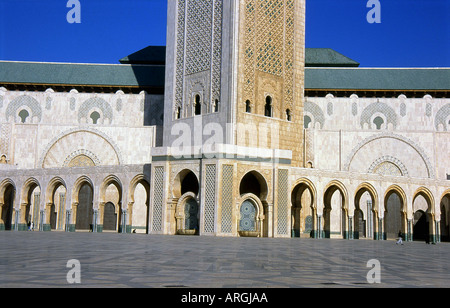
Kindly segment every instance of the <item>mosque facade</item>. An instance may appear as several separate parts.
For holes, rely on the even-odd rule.
[[[0,230],[24,231],[30,229],[53,232],[109,232],[204,236],[301,237],[385,240],[397,238],[400,231],[407,240],[450,241],[450,70],[446,68],[361,68],[359,63],[331,49],[305,48],[305,0],[177,0],[168,2],[167,46],[146,48],[120,60],[121,64],[44,63],[0,61]]]

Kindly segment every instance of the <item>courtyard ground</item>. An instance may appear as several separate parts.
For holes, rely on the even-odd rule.
[[[392,241],[317,239],[222,238],[216,237],[139,235],[135,234],[39,232],[0,232],[0,288],[19,287],[100,287],[213,288],[278,288],[291,287],[295,288],[310,287],[448,287],[450,279],[450,243],[428,245],[422,242],[407,242],[401,246]],[[371,284],[366,277],[378,278],[380,283]],[[79,283],[69,284],[68,276],[79,279]],[[79,262],[77,267],[68,261],[75,260]],[[378,267],[374,266],[373,260],[380,263]],[[79,268],[78,273],[69,272]]]

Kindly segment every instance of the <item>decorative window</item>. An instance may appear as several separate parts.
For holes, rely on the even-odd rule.
[[[219,101],[217,98],[214,102],[213,108],[213,112],[215,113],[219,112]]]
[[[194,110],[194,115],[201,115],[201,100],[200,95],[196,95],[195,97]]]
[[[266,97],[265,112],[265,116],[267,117],[271,117],[273,116],[272,105],[272,98],[269,96]]]
[[[101,116],[100,115],[97,111],[95,111],[91,113],[90,118],[92,119],[93,123],[93,124],[97,124],[99,119],[100,119]]]
[[[304,118],[304,127],[306,130],[309,126],[309,125],[312,121],[310,117],[311,116],[305,115]]]
[[[246,113],[251,113],[251,104],[249,100],[248,99],[245,103],[246,107]]]
[[[175,119],[180,119],[181,117],[181,108],[179,105],[176,110]]]
[[[380,130],[381,129],[383,124],[384,124],[384,122],[383,118],[378,116],[379,117],[376,117],[373,121],[373,122],[376,126],[377,130]]]
[[[26,110],[24,109],[20,111],[19,114],[18,114],[21,119],[21,123],[25,123],[27,118],[29,117],[29,112]]]
[[[286,112],[286,120],[288,121],[292,121],[292,118],[290,109],[287,109]]]

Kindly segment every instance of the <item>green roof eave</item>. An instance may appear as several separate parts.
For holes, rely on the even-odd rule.
[[[434,90],[438,91],[445,90],[450,90],[450,68],[305,68],[305,89],[316,90],[326,90],[330,89],[339,90]]]
[[[4,83],[21,83],[38,84],[61,85],[112,86],[129,86],[134,87],[138,86],[145,87],[164,87],[164,82],[165,66],[133,65],[99,64],[82,64],[60,63],[20,62],[12,62],[0,61],[0,81]]]
[[[359,67],[360,63],[357,62],[347,57],[332,49],[328,48],[305,48],[305,66],[308,67]]]

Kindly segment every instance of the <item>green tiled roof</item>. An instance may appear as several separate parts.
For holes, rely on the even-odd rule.
[[[305,48],[305,65],[308,67],[358,67],[359,63],[329,48]],[[119,60],[122,64],[165,64],[166,47],[164,46],[149,46]]]
[[[450,90],[450,68],[401,68],[397,69],[393,68],[305,68],[305,89],[324,89],[347,90]]]
[[[305,66],[308,67],[357,67],[361,64],[329,48],[305,48]]]
[[[151,88],[163,89],[165,80],[165,65],[117,64],[78,64],[56,63],[14,62],[0,61],[0,83],[7,84],[25,84],[48,85],[118,87]],[[316,68],[306,67],[305,72],[305,89],[310,90],[418,90],[450,91],[450,68],[398,68],[345,68],[341,67],[335,68]]]
[[[60,85],[101,86],[131,86],[154,87],[164,87],[165,65],[133,65],[111,64],[79,64],[57,63],[19,62],[12,62],[0,61],[0,82],[7,83],[37,84]]]

